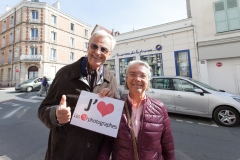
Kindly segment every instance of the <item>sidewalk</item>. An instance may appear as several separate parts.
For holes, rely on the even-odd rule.
[[[15,87],[1,87],[0,85],[0,90],[15,90]]]

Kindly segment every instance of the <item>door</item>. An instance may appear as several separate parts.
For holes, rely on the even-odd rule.
[[[195,92],[194,89],[201,89],[188,81],[175,78],[177,79],[173,79],[174,93],[175,102],[176,108],[175,107],[177,113],[183,113],[195,115],[207,115],[209,111],[208,102],[208,94],[200,94]]]
[[[28,68],[28,79],[35,77],[38,77],[38,68],[36,66],[32,66]]]
[[[174,107],[175,108],[174,96],[171,83],[171,79],[165,78],[153,78],[151,82],[152,82],[152,88],[147,93],[148,96],[155,99],[159,100],[164,103],[166,107],[169,112],[173,112],[175,111]]]
[[[239,95],[240,93],[240,64],[236,65],[237,79],[237,83],[238,91],[237,89]]]

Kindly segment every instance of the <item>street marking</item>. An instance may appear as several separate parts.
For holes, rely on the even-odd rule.
[[[18,111],[24,107],[25,106],[22,106],[18,108],[9,113],[2,118],[3,119],[9,118],[9,117],[13,115]]]
[[[176,119],[176,121],[183,122],[183,120],[180,120]]]
[[[185,122],[189,123],[193,123],[194,122],[188,121]]]
[[[197,123],[200,125],[210,126],[215,127],[219,127],[215,124],[209,125],[211,124]]]

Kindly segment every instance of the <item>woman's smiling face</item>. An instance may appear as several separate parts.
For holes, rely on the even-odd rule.
[[[133,64],[133,65],[129,67],[126,79],[126,81],[130,94],[139,95],[145,95],[145,92],[148,87],[149,83],[149,77],[147,73],[148,73],[148,69],[144,66],[139,64]]]

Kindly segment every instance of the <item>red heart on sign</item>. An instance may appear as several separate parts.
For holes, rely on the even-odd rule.
[[[102,117],[103,117],[108,114],[112,113],[114,111],[114,107],[112,103],[111,105],[111,103],[106,105],[105,102],[102,101],[98,103],[97,106],[98,111],[101,113]]]

